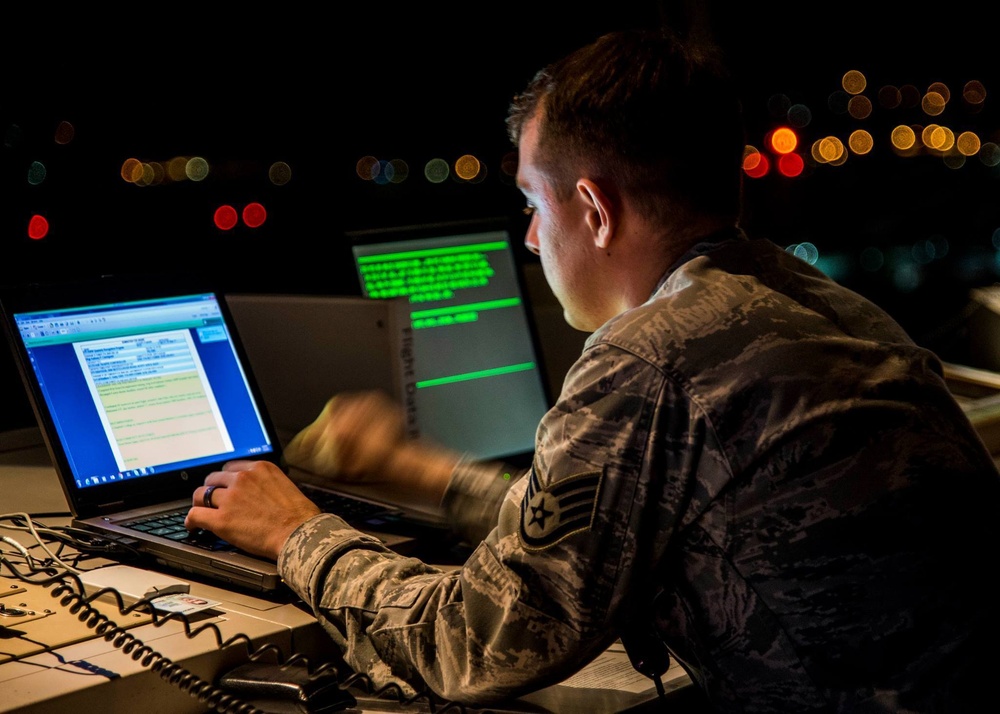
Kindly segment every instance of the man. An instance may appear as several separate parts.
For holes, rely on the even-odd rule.
[[[197,488],[187,525],[209,529],[246,549],[275,558],[287,583],[308,603],[351,665],[381,682],[397,680],[471,704],[487,703],[557,682],[583,666],[620,635],[665,643],[719,712],[969,711],[984,696],[996,663],[997,608],[985,585],[999,546],[1000,479],[991,457],[946,388],[936,356],[915,345],[883,311],[767,241],[750,239],[738,229],[743,141],[738,101],[712,55],[658,32],[609,34],[540,72],[513,104],[507,123],[519,153],[518,184],[533,212],[527,237],[570,324],[591,334],[554,407],[539,424],[533,467],[508,481],[502,464],[473,463],[431,445],[405,440],[397,407],[374,395],[337,396],[286,450],[289,463],[337,478],[406,484],[453,516],[457,530],[478,547],[461,569],[446,572],[394,553],[332,515],[321,515],[275,466],[241,461],[207,477],[216,509],[205,508]]]

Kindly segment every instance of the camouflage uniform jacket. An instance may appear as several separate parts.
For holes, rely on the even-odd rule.
[[[282,576],[314,611],[351,666],[382,682],[425,683],[443,697],[480,705],[560,681],[601,652],[628,622],[660,637],[722,712],[897,711],[963,711],[954,693],[974,691],[957,674],[995,667],[995,654],[996,616],[982,582],[986,564],[995,562],[1000,480],[990,455],[945,386],[937,357],[915,345],[883,311],[772,244],[738,234],[697,245],[669,271],[648,303],[617,316],[590,336],[556,403],[539,425],[533,468],[510,486],[501,464],[462,464],[453,476],[444,504],[476,548],[463,567],[447,572],[394,553],[330,515],[317,516],[292,534],[278,559]]]

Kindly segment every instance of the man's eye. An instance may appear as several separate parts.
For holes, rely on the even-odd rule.
[[[535,212],[535,207],[530,205],[525,207],[522,210],[525,216],[532,216]]]

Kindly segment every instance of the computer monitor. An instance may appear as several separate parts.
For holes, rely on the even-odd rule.
[[[428,439],[481,459],[503,459],[514,463],[530,461],[538,422],[551,405],[538,343],[509,230],[503,218],[485,221],[435,224],[352,232],[348,234],[363,296],[373,299],[407,298],[410,307],[411,345],[402,345],[401,358],[412,362],[400,397],[406,409],[411,436]]]

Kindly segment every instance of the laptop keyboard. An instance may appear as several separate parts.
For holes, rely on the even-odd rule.
[[[195,545],[206,550],[233,550],[232,544],[207,531],[190,531],[184,527],[184,519],[190,509],[185,506],[171,511],[166,511],[124,522],[119,525],[153,535],[191,545]]]
[[[184,523],[189,507],[183,507],[178,509],[139,518],[119,524],[127,528],[200,547],[210,551],[233,550],[235,546],[207,531],[192,532],[187,530]],[[306,484],[300,484],[301,491],[324,512],[338,515],[346,521],[353,524],[379,525],[383,518],[391,520],[398,514],[392,509],[382,505],[323,490]]]
[[[189,510],[188,506],[177,509],[136,519],[119,524],[121,525],[142,532],[193,545],[213,551],[228,550],[235,549],[232,545],[211,533],[207,531],[188,531],[183,523]]]
[[[397,511],[385,505],[370,502],[349,496],[324,490],[306,483],[299,483],[299,489],[324,512],[334,514],[339,516],[349,523],[356,524],[378,525],[382,517],[390,520],[398,515]]]

